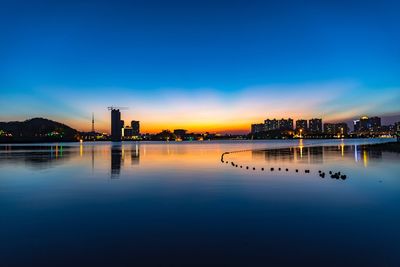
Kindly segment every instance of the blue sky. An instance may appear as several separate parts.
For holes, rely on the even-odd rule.
[[[166,127],[184,127],[195,130],[204,129],[218,131],[245,131],[249,124],[270,116],[299,118],[322,117],[329,121],[353,119],[365,114],[387,116],[392,121],[399,118],[400,110],[400,3],[396,1],[142,1],[21,1],[0,1],[0,104],[2,108],[0,120],[24,119],[35,116],[47,117],[68,123],[79,129],[89,129],[91,113],[95,112],[100,130],[107,130],[109,119],[106,106],[119,105],[130,107],[123,115],[126,120],[139,119],[146,131],[156,131]]]

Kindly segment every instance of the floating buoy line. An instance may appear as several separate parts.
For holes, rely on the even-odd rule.
[[[225,164],[229,164],[229,162],[231,167],[244,169],[256,171],[258,170],[262,172],[266,171],[268,169],[265,167],[260,167],[258,168],[254,166],[244,165],[239,164],[233,161],[228,161],[224,159],[224,156],[228,154],[246,152],[253,151],[255,150],[239,150],[241,151],[225,152],[221,155],[221,163]],[[347,175],[341,172],[337,172],[329,171],[328,173],[332,179],[340,180],[345,180],[347,179]],[[312,174],[311,170],[309,169],[299,170],[301,169],[297,168],[293,170],[295,171],[293,172],[298,173]],[[325,178],[326,175],[325,171],[319,170],[318,169],[317,175],[322,178]],[[284,171],[285,172],[290,172],[289,168],[284,169],[280,167],[276,169],[280,172]],[[269,172],[273,172],[275,171],[275,167],[269,167]]]

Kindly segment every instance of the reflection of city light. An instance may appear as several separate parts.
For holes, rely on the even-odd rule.
[[[364,150],[363,153],[363,158],[364,166],[367,167],[368,165],[368,155],[366,150]]]
[[[83,145],[81,141],[80,146],[80,155],[82,158],[83,152]]]
[[[358,156],[357,145],[354,146],[354,150],[355,152],[354,151],[355,162],[358,162]]]
[[[342,143],[341,146],[341,156],[344,157],[344,143]]]
[[[300,153],[300,157],[303,158],[303,150],[304,146],[303,143],[303,139],[300,139],[299,142]]]

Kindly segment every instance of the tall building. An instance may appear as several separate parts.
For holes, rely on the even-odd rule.
[[[349,129],[347,123],[343,122],[341,123],[339,123],[335,124],[336,130],[336,134],[347,135],[349,131]]]
[[[353,124],[354,128],[354,132],[356,132],[360,131],[360,120],[354,120]]]
[[[124,137],[129,138],[133,136],[133,130],[130,126],[126,126],[125,128],[124,126]]]
[[[324,123],[324,133],[329,134],[336,134],[336,129],[335,124],[331,123]]]
[[[364,117],[361,117],[359,121],[360,121],[359,128],[358,130],[361,131],[368,131],[370,129],[370,125],[369,118],[366,116],[362,116]]]
[[[309,120],[309,131],[316,133],[321,133],[322,131],[322,119],[314,118]]]
[[[111,112],[111,140],[114,141],[121,141],[122,132],[121,129],[121,114],[119,110],[120,109],[112,109]]]
[[[348,128],[347,124],[343,122],[344,123],[335,123],[337,124],[331,123],[324,123],[324,133],[327,134],[336,135],[340,134],[341,135],[346,135],[348,132]]]
[[[265,131],[275,130],[279,128],[279,124],[278,120],[274,119],[273,120],[267,119],[264,121],[265,127]]]
[[[354,131],[356,132],[379,131],[381,127],[381,118],[379,117],[372,117],[370,118],[366,116],[362,116],[359,120],[354,121]]]
[[[263,123],[258,123],[260,124],[252,124],[251,127],[251,133],[254,134],[262,132],[266,131],[265,130],[265,128]]]
[[[370,130],[375,131],[379,131],[381,127],[381,118],[379,117],[371,117],[370,116],[369,121]]]
[[[133,120],[132,122],[131,120],[131,127],[133,132],[133,136],[139,136],[140,134],[140,122],[138,121]]]
[[[278,129],[281,130],[293,130],[293,120],[291,118],[285,119],[284,120],[283,118],[278,121]]]
[[[302,129],[304,131],[308,129],[308,126],[307,121],[308,120],[300,119],[296,121],[296,129],[298,130]]]

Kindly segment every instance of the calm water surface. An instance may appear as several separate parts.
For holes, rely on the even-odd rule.
[[[72,144],[0,145],[0,266],[247,266],[400,266],[400,154],[385,152],[369,152],[361,148],[359,144],[391,140],[365,140],[240,141],[177,143],[94,143]],[[331,179],[329,171],[340,172],[347,175],[344,179]],[[325,179],[318,176],[318,170],[326,173]]]

